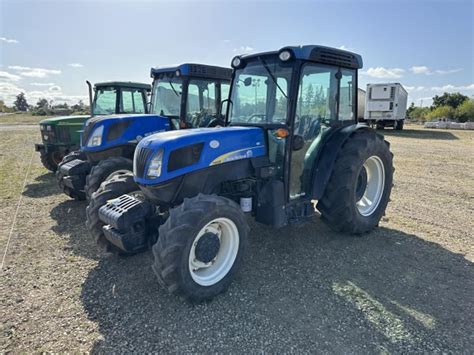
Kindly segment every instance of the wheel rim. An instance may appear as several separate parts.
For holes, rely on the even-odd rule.
[[[62,160],[64,156],[62,153],[58,152],[54,152],[52,155],[52,159],[54,163],[54,164],[58,165]]]
[[[132,171],[124,169],[120,170],[115,171],[109,175],[107,176],[106,180],[108,180],[115,176],[120,175],[126,174],[128,173],[132,173]]]
[[[360,181],[365,178],[366,182],[365,188],[361,194],[360,191],[360,186],[356,187],[359,192],[356,191],[356,203],[359,213],[363,216],[371,216],[377,208],[381,200],[383,194],[385,182],[385,169],[382,160],[376,156],[370,156],[364,163],[358,178],[358,186]]]
[[[211,286],[217,283],[225,277],[231,269],[237,256],[239,248],[239,234],[238,229],[234,222],[227,218],[217,218],[206,224],[199,232],[193,241],[189,255],[188,266],[192,279],[198,284],[202,286]],[[207,247],[207,251],[212,253],[203,255],[203,246]],[[215,248],[216,238],[218,238],[218,247],[217,252]],[[211,255],[215,250],[217,255]]]

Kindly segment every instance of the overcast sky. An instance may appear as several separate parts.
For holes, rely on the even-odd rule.
[[[233,56],[237,54],[278,49],[284,45],[320,44],[352,50],[364,57],[364,68],[360,74],[360,88],[371,82],[401,82],[410,92],[410,101],[429,106],[431,97],[444,91],[459,91],[470,96],[474,95],[474,0],[416,1],[341,1],[136,1],[76,1],[62,0],[52,1],[0,0],[0,99],[10,103],[19,91],[25,92],[30,103],[35,103],[41,96],[60,102],[74,102],[87,97],[85,81],[129,80],[150,82],[149,67],[192,62],[197,62],[228,66]]]

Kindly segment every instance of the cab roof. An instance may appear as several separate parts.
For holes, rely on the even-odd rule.
[[[232,69],[223,67],[201,64],[189,63],[185,63],[180,65],[172,67],[155,68],[151,68],[150,74],[152,78],[158,77],[162,75],[169,75],[174,76],[179,70],[179,75],[193,77],[198,77],[203,78],[227,80],[230,81],[232,73]]]
[[[354,69],[359,69],[363,67],[363,62],[362,57],[358,54],[348,51],[335,48],[317,45],[305,45],[301,46],[286,46],[277,51],[272,51],[245,55],[241,56],[243,60],[261,56],[276,55],[285,50],[289,50],[294,58],[304,60],[339,66]]]
[[[103,87],[122,87],[140,89],[144,89],[150,91],[151,89],[151,85],[149,84],[136,82],[126,81],[111,81],[109,82],[105,82],[95,83],[94,87],[96,88]]]

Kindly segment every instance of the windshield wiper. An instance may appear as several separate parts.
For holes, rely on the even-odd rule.
[[[174,87],[173,83],[172,83],[170,79],[169,83],[173,91],[176,95],[177,96],[179,97],[180,96],[180,92],[179,94]]]
[[[266,63],[263,58],[259,57],[258,58],[259,60],[262,64],[271,78],[273,82],[283,95],[287,100],[288,98],[288,97],[277,82],[277,81],[273,74]]]

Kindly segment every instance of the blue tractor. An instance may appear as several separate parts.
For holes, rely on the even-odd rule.
[[[150,114],[132,114],[136,105],[142,104],[142,91],[128,91],[126,96],[121,95],[120,110],[123,114],[93,117],[85,123],[82,135],[81,150],[67,155],[60,165],[56,174],[59,186],[66,195],[79,200],[88,199],[99,187],[101,183],[111,177],[132,171],[132,161],[135,148],[140,140],[154,133],[178,130],[184,128],[211,127],[224,123],[223,118],[219,111],[222,98],[228,98],[229,85],[232,69],[198,64],[184,64],[177,67],[150,69],[153,82]]]
[[[234,57],[232,61],[233,72],[230,97],[227,101],[226,126],[221,128],[206,128],[168,132],[152,135],[140,141],[134,155],[134,181],[138,184],[140,192],[125,194],[101,206],[98,212],[104,238],[108,243],[125,252],[136,252],[152,245],[154,260],[152,267],[161,285],[171,292],[193,301],[210,299],[227,288],[240,264],[247,244],[249,229],[245,213],[254,217],[257,222],[276,227],[294,224],[320,214],[323,221],[335,230],[357,235],[368,232],[377,226],[385,211],[391,193],[393,172],[392,157],[388,143],[371,128],[357,123],[357,92],[358,70],[362,68],[362,56],[346,51],[320,46],[286,47],[276,51]],[[126,178],[112,183],[117,185],[126,184]]]

